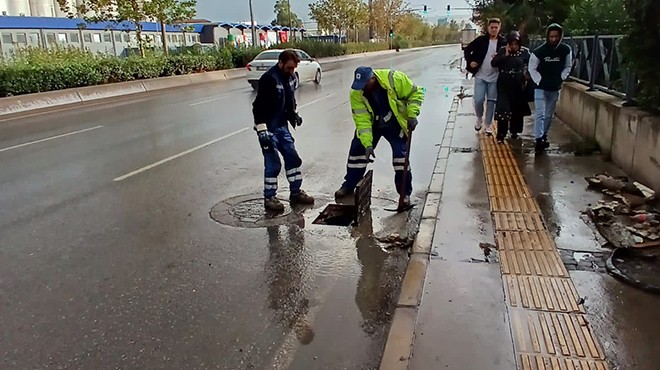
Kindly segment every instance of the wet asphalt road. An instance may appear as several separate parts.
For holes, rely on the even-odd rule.
[[[402,70],[428,91],[411,157],[416,198],[423,196],[429,181],[452,98],[458,91],[461,75],[452,63],[460,57],[460,49],[454,46],[342,62],[325,72],[322,86],[301,85],[298,101],[305,124],[294,134],[303,162],[304,189],[319,200],[294,223],[288,219],[274,220],[269,227],[238,227],[220,224],[209,218],[209,211],[219,202],[241,196],[257,198],[261,192],[263,160],[251,124],[250,104],[255,95],[243,79],[170,91],[0,121],[0,369],[68,368],[73,369],[196,369],[217,368],[368,369],[377,367],[408,255],[400,250],[383,251],[373,234],[405,233],[407,221],[416,217],[382,212],[395,199],[391,154],[385,141],[376,150],[373,223],[354,229],[310,224],[341,182],[353,128],[347,99],[353,69],[362,64]],[[226,217],[247,221],[263,216],[257,201]],[[288,197],[285,180],[280,175],[280,197]]]

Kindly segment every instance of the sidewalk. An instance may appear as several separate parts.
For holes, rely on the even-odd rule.
[[[610,253],[601,247],[595,234],[579,216],[582,209],[600,199],[600,194],[587,191],[583,177],[604,170],[617,174],[617,168],[595,156],[575,157],[570,151],[573,134],[558,121],[553,128],[550,139],[553,145],[545,156],[533,155],[533,137],[525,136],[519,141],[497,146],[493,139],[475,135],[473,128],[472,100],[466,99],[459,105],[447,159],[439,159],[437,164],[446,163],[443,188],[422,301],[419,309],[409,369],[600,369],[654,369],[660,352],[660,328],[654,313],[660,302],[660,298],[636,290],[620,283],[603,272],[602,261]],[[594,261],[585,267],[573,258],[575,253],[592,253]],[[532,132],[530,125],[524,132]]]

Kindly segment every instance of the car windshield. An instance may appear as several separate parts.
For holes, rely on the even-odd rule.
[[[254,60],[278,60],[281,51],[265,51],[267,52],[263,52],[257,56]]]

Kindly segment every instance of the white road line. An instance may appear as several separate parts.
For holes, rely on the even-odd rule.
[[[103,127],[103,125],[92,127],[67,133],[58,135],[37,140],[20,144],[5,148],[0,149],[0,152],[3,152],[15,149],[48,141],[65,137],[85,132],[97,129]]]
[[[253,127],[247,127],[224,136],[220,137],[208,142],[175,155],[169,157],[162,160],[141,168],[119,177],[115,178],[113,181],[117,182],[125,180],[133,176],[149,170],[168,162],[186,155],[203,148],[251,129]],[[328,98],[334,95],[334,93],[324,96],[302,105],[298,108],[300,109]],[[223,97],[217,98],[214,100],[218,100],[228,97],[223,95]],[[210,101],[194,103],[196,104],[202,104]]]
[[[149,170],[173,160],[181,157],[206,147],[225,139],[229,138],[236,135],[246,131],[252,129],[252,127],[246,127],[236,131],[195,147],[174,155],[149,165],[141,168],[119,177],[115,178],[113,181],[117,182],[122,181],[133,176]]]
[[[196,106],[213,102],[225,99],[229,97],[230,96],[227,95],[223,96],[214,98],[199,102],[189,104],[190,107]]]
[[[313,104],[330,97],[334,95],[334,93],[332,93],[327,95],[326,95],[317,99],[313,100],[298,107],[298,109],[301,109]]]

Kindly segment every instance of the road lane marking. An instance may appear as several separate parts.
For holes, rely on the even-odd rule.
[[[225,99],[229,97],[229,95],[224,95],[226,96],[222,96],[214,98],[199,102],[189,104],[190,107],[196,106],[213,102]]]
[[[119,182],[125,180],[131,177],[154,168],[203,148],[251,129],[253,127],[247,127],[224,136],[220,137],[208,142],[169,157],[162,160],[141,168],[119,177],[116,178],[112,181]],[[328,98],[335,94],[331,93],[319,98],[318,98],[300,106],[299,109],[306,107]],[[222,98],[228,97],[226,96]]]
[[[0,152],[3,152],[15,149],[44,142],[61,138],[74,135],[85,132],[97,129],[103,127],[103,125],[92,127],[67,133],[49,137],[16,145],[0,149]]]
[[[252,127],[245,127],[245,128],[238,130],[210,141],[177,154],[171,156],[159,161],[131,172],[119,177],[115,178],[113,181],[117,182],[122,181],[131,177],[138,174],[142,173],[173,160],[179,158],[216,143],[218,142],[252,129]]]
[[[306,107],[316,103],[330,97],[335,95],[336,94],[332,93],[324,96],[311,101],[302,105],[298,107],[298,109],[302,109]]]

